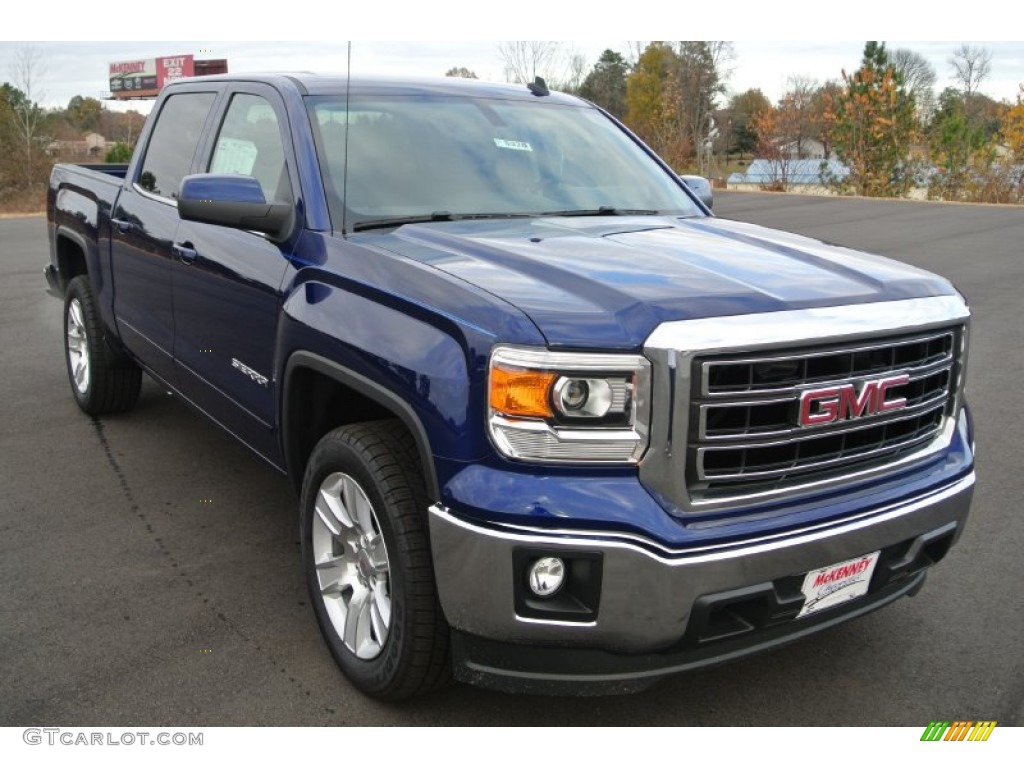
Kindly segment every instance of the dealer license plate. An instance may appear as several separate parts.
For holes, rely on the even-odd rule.
[[[872,553],[810,572],[806,576],[801,590],[805,596],[805,602],[797,618],[803,617],[865,595],[880,553],[876,551]]]

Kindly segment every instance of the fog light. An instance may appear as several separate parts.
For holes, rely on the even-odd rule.
[[[565,581],[565,566],[563,561],[556,557],[544,557],[535,561],[529,568],[528,575],[530,588],[534,594],[540,597],[550,597],[557,593]]]

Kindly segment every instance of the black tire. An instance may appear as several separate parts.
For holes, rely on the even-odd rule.
[[[334,430],[321,439],[310,457],[303,480],[300,515],[302,558],[315,615],[330,651],[345,675],[361,692],[382,700],[399,700],[422,694],[446,684],[450,680],[449,629],[438,602],[427,530],[427,498],[418,456],[411,436],[397,420],[348,425]],[[369,502],[370,510],[360,506],[360,497]],[[383,622],[385,602],[389,619]]]
[[[133,362],[120,356],[111,349],[106,340],[106,331],[93,297],[88,277],[78,276],[71,280],[66,291],[64,307],[64,345],[66,365],[73,396],[81,410],[92,416],[128,411],[137,403],[141,388],[141,369]]]

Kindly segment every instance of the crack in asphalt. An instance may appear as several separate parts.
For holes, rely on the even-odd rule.
[[[96,436],[108,463],[119,483],[123,496],[129,505],[129,509],[142,523],[163,557],[167,560],[176,573],[214,615],[232,632],[249,644],[269,661],[271,666],[276,669],[308,697],[312,697],[312,691],[292,674],[287,669],[275,655],[247,634],[237,624],[227,617],[179,566],[177,559],[164,542],[139,504],[123,469],[115,456],[105,430],[103,422],[94,415],[90,419]],[[329,714],[336,714],[336,710],[330,707],[324,707]]]

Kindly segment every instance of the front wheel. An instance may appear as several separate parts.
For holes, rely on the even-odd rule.
[[[92,416],[129,410],[137,403],[141,389],[141,369],[129,360],[118,360],[113,350],[107,345],[104,328],[87,276],[78,276],[71,280],[66,290],[64,320],[65,359],[73,396],[81,410]]]
[[[398,421],[349,425],[330,432],[318,443],[310,458],[304,478],[301,505],[302,557],[315,614],[331,653],[350,681],[363,692],[380,699],[401,700],[436,688],[449,679],[448,630],[437,598],[426,528],[426,495],[419,463],[411,437]]]

